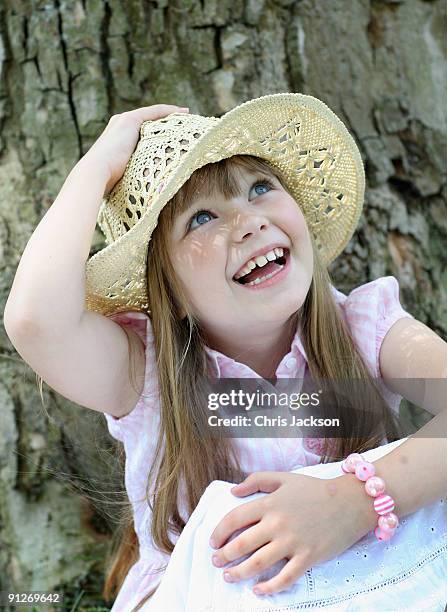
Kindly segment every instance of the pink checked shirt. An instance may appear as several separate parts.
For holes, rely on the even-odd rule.
[[[151,464],[153,460],[159,427],[159,393],[154,354],[154,340],[150,319],[143,313],[128,312],[114,315],[113,319],[122,325],[129,325],[140,335],[146,347],[146,365],[144,390],[132,412],[119,419],[105,413],[109,431],[112,436],[123,443],[126,455],[125,484],[129,499],[133,506],[135,530],[138,536],[140,545],[140,558],[129,571],[112,609],[113,612],[129,610],[160,581],[170,556],[155,549],[150,533],[151,511],[145,499],[145,489]],[[413,316],[402,308],[399,299],[399,285],[394,277],[388,275],[354,289],[347,297],[332,286],[333,295],[350,329],[354,339],[373,377],[380,378],[379,355],[381,344],[387,332],[398,319]],[[232,441],[238,447],[242,470],[248,474],[255,471],[291,471],[298,468],[319,463],[321,447],[318,438],[237,438]],[[230,378],[261,378],[251,368],[230,358],[219,352],[206,347],[211,376]],[[276,371],[276,378],[302,378],[307,364],[306,354],[297,331],[289,351],[281,361]],[[381,383],[383,396],[397,414],[402,397],[391,392]],[[184,505],[184,490],[181,486],[181,516],[186,522],[189,518]],[[178,538],[173,532],[170,539],[175,543]]]

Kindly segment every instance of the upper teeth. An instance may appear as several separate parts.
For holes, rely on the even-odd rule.
[[[283,248],[278,247],[262,255],[258,256],[249,260],[240,271],[236,274],[234,278],[238,279],[252,271],[256,266],[261,267],[265,266],[269,261],[274,261],[274,260],[283,256]]]

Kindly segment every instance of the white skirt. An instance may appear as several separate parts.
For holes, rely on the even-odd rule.
[[[256,596],[252,591],[254,585],[278,574],[287,561],[283,560],[255,577],[234,583],[226,583],[223,579],[223,568],[215,568],[211,561],[213,549],[208,545],[211,534],[223,517],[235,507],[267,494],[261,492],[242,498],[237,498],[229,491],[234,484],[223,481],[213,481],[205,491],[177,541],[164,575],[156,592],[142,608],[145,612],[183,611],[188,612],[273,612],[322,608],[326,611],[368,611],[445,612],[447,601],[447,497],[401,519],[397,532],[390,542],[378,542],[372,531],[337,557],[308,569],[291,588],[280,593]],[[340,461],[302,468],[292,471],[325,479],[341,475]],[[372,461],[386,454],[408,438],[404,438],[361,454]],[[248,555],[226,566],[238,565]]]

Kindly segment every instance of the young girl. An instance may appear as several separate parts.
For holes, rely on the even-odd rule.
[[[105,594],[118,594],[111,610],[270,610],[322,607],[333,610],[386,609],[440,609],[447,599],[447,563],[446,442],[444,437],[447,413],[439,383],[447,374],[447,343],[400,307],[397,279],[383,276],[345,295],[332,287],[326,267],[341,253],[356,229],[364,199],[364,174],[360,153],[344,125],[319,99],[299,94],[275,94],[244,103],[219,119],[188,114],[188,110],[159,104],[114,116],[98,140],[71,172],[56,200],[34,232],[22,256],[5,311],[5,327],[17,351],[50,386],[74,402],[105,413],[111,435],[123,443],[126,455],[125,483],[133,514],[108,572]],[[347,415],[342,438],[258,437],[217,438],[202,435],[210,414],[203,401],[212,378],[303,379],[307,373],[316,379],[360,379],[367,392],[362,402],[334,399],[334,415]],[[436,415],[413,439],[401,439],[395,416],[403,396]],[[109,245],[88,260],[91,239],[97,219]],[[64,246],[54,255],[54,244]]]

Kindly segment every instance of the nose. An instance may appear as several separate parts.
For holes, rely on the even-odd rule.
[[[265,217],[256,212],[249,213],[237,211],[234,215],[232,222],[232,238],[235,243],[245,240],[249,236],[258,233],[258,232],[267,230],[269,223]]]

